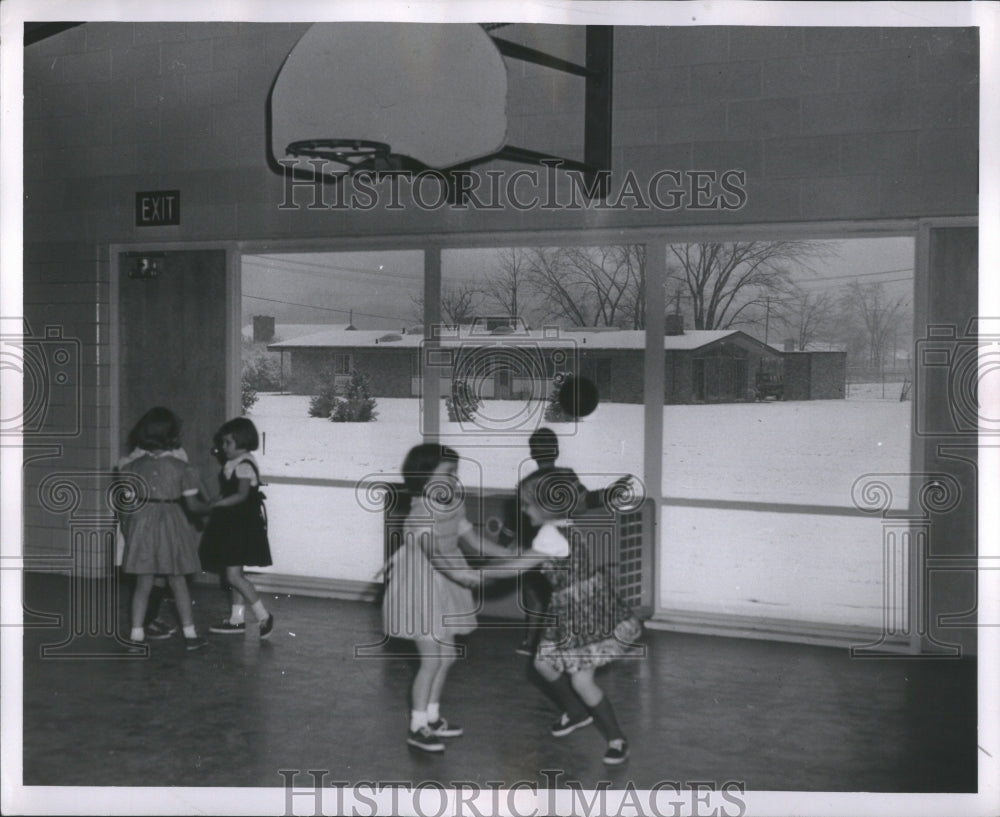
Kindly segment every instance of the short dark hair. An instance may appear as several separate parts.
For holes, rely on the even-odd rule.
[[[545,427],[540,427],[532,433],[529,439],[529,446],[531,458],[537,461],[541,461],[548,460],[555,461],[559,454],[559,449],[558,438],[556,434],[551,428]]]
[[[230,436],[239,448],[248,451],[253,451],[257,449],[259,444],[259,437],[258,432],[253,422],[247,418],[241,416],[229,420],[220,427],[214,438],[220,442],[223,436]]]
[[[430,479],[437,467],[444,461],[458,461],[459,457],[456,451],[447,446],[437,443],[423,443],[411,448],[404,459],[402,466],[402,475],[406,489],[412,496],[419,496]]]
[[[172,450],[180,447],[181,419],[173,412],[164,406],[156,406],[147,411],[130,432],[127,443],[130,449],[137,447],[145,450],[156,451],[163,451]]]

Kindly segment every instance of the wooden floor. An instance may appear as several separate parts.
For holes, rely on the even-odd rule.
[[[331,770],[329,781],[404,780],[537,782],[547,789],[539,770],[560,770],[557,786],[572,779],[591,789],[607,779],[613,788],[650,788],[662,781],[740,781],[751,791],[973,792],[977,789],[976,669],[974,660],[854,659],[840,649],[646,631],[647,656],[602,669],[597,678],[613,701],[632,748],[631,760],[616,771],[602,765],[603,742],[593,727],[556,740],[547,731],[557,712],[529,676],[529,660],[514,653],[520,629],[483,626],[466,639],[467,656],[454,667],[444,696],[443,713],[466,728],[441,757],[420,753],[406,747],[407,697],[415,662],[385,653],[406,649],[406,642],[356,649],[380,643],[380,610],[373,604],[288,596],[265,596],[278,622],[271,640],[262,643],[254,636],[213,636],[204,650],[187,654],[180,639],[153,643],[149,658],[123,658],[110,639],[80,637],[42,658],[42,646],[62,643],[73,624],[66,578],[33,574],[24,583],[28,623],[45,624],[39,613],[63,615],[63,625],[28,627],[24,635],[23,776],[24,785],[281,787],[285,781],[278,770]],[[196,618],[203,627],[225,613],[225,600],[217,588],[196,586]],[[81,652],[103,652],[105,657],[66,657]]]

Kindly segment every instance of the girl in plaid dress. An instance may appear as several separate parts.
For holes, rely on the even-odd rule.
[[[553,697],[562,705],[564,712],[551,729],[552,736],[561,737],[595,722],[607,742],[604,763],[614,765],[624,763],[628,756],[628,744],[616,718],[612,704],[593,677],[596,669],[620,657],[637,654],[641,649],[634,642],[641,636],[642,624],[617,593],[613,560],[603,550],[603,537],[586,537],[564,518],[572,513],[572,507],[559,514],[546,497],[580,498],[579,481],[570,469],[555,468],[529,476],[521,486],[520,499],[523,511],[540,529],[532,547],[551,556],[540,567],[553,589],[545,612],[550,623],[543,632],[535,654],[534,667],[547,682]]]

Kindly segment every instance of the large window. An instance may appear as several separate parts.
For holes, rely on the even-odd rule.
[[[278,555],[273,571],[335,580],[372,581],[382,561],[380,505],[364,488],[381,477],[397,481],[404,453],[427,434],[436,435],[463,455],[460,475],[472,494],[508,493],[533,468],[527,438],[541,425],[557,431],[561,463],[572,467],[590,489],[604,486],[623,474],[662,476],[660,486],[642,485],[662,513],[657,537],[651,517],[641,535],[654,553],[651,603],[661,620],[767,621],[779,628],[880,628],[887,614],[906,615],[906,552],[883,543],[882,520],[857,510],[855,493],[869,475],[908,473],[910,466],[910,410],[914,241],[908,238],[759,242],[665,243],[662,397],[647,394],[647,234],[633,244],[505,246],[243,256],[244,380],[250,379],[248,412],[264,433],[263,465],[268,478]],[[566,375],[589,379],[599,388],[596,409],[579,419],[559,414],[551,398]],[[371,400],[371,422],[333,422],[331,403],[351,390]],[[433,332],[425,326],[425,274],[440,281],[439,321]],[[662,458],[651,472],[646,423],[658,415],[662,405]],[[884,599],[889,586],[900,591],[888,612]],[[424,392],[436,382],[437,404]]]
[[[423,284],[423,254],[418,251],[380,251],[245,255],[242,260],[243,390],[245,411],[262,432],[263,444],[258,454],[265,474],[274,556],[271,572],[321,580],[372,581],[382,563],[381,515],[358,500],[357,484],[379,473],[394,479],[407,448],[420,439],[419,402],[411,396],[412,378],[420,337],[419,303]],[[352,386],[373,397],[375,418],[368,422],[335,422],[330,419],[337,401],[346,402]]]
[[[882,519],[858,511],[857,492],[869,477],[910,472],[914,242],[909,237],[810,242],[727,242],[667,245],[668,312],[675,314],[684,334],[666,338],[668,365],[684,373],[685,355],[671,352],[671,346],[690,348],[691,395],[680,389],[664,408],[662,513],[658,603],[665,617],[695,616],[763,620],[779,628],[788,622],[880,629],[886,616],[905,616],[905,550],[884,552]],[[885,590],[900,589],[887,611]]]
[[[474,468],[485,490],[512,490],[518,479],[536,467],[529,455],[529,436],[542,425],[556,432],[560,449],[559,464],[574,468],[588,489],[602,488],[624,474],[643,474],[643,377],[644,317],[641,312],[645,254],[641,245],[598,246],[552,245],[443,250],[441,258],[441,319],[456,330],[441,346],[454,349],[452,383],[471,393],[476,408],[465,418],[456,413],[452,401],[448,416],[442,415],[442,432]],[[600,385],[598,404],[592,413],[579,417],[568,416],[554,400],[566,378],[585,378]]]

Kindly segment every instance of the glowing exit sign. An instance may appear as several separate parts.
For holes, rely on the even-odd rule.
[[[149,226],[180,225],[180,201],[179,190],[164,190],[162,191],[148,191],[136,193],[135,208],[136,227]]]

